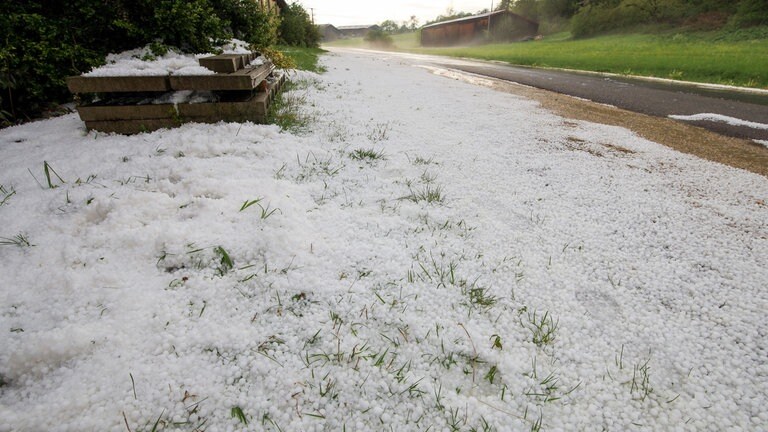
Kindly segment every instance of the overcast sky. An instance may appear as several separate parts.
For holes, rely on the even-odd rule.
[[[453,7],[455,11],[475,12],[491,7],[491,0],[435,0],[429,1],[401,0],[298,0],[310,14],[310,9],[314,9],[315,24],[333,24],[337,26],[353,25],[376,24],[388,19],[394,20],[398,23],[409,19],[413,15],[417,16],[420,25],[440,15],[444,14],[449,7]],[[500,0],[493,0],[495,6]]]

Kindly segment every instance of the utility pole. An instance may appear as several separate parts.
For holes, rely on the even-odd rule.
[[[491,0],[491,6],[488,18],[488,29],[487,29],[489,37],[490,37],[491,23],[491,15],[489,15],[493,13],[493,0]]]
[[[314,15],[314,8],[310,8],[311,14],[311,20],[312,24],[315,24]]]

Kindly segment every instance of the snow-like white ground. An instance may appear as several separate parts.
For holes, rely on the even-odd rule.
[[[359,54],[328,55],[326,75],[301,74],[299,86],[285,97],[299,102],[312,121],[308,131],[295,134],[253,124],[186,125],[178,129],[127,137],[86,131],[74,114],[0,131],[0,375],[0,431],[280,430],[287,431],[614,430],[762,430],[768,425],[768,178],[677,153],[619,128],[563,119],[524,99],[444,77],[386,58]]]
[[[669,118],[686,121],[704,121],[719,122],[737,126],[744,126],[756,129],[768,130],[768,124],[753,122],[718,114],[708,113],[699,113],[701,114],[687,115],[669,115]]]
[[[199,58],[214,55],[210,53],[192,55],[184,54],[171,50],[161,55],[155,55],[148,44],[144,47],[106,56],[106,64],[95,68],[82,75],[90,77],[141,76],[192,75],[214,75],[213,71],[199,65]],[[231,54],[242,54],[250,52],[247,43],[237,39],[233,39],[218,48],[222,53]],[[263,64],[263,58],[259,56],[259,63],[255,60],[250,64]]]

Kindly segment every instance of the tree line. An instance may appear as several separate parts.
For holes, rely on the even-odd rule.
[[[754,26],[768,26],[768,0],[500,0],[493,10],[508,10],[541,23],[544,29],[555,30],[570,30],[574,37],[585,37],[614,30],[645,24],[659,24],[686,25],[695,30],[711,30],[729,27],[733,29]],[[489,12],[489,8],[472,13],[455,10],[451,7],[426,25]],[[388,19],[379,26],[389,34],[405,32],[409,29],[405,22],[400,25]]]
[[[22,2],[0,2],[0,122],[2,126],[37,117],[54,103],[68,100],[70,96],[65,85],[65,77],[82,73],[102,64],[107,54],[150,45],[157,56],[170,49],[193,53],[213,52],[222,42],[234,37],[260,47],[268,47],[278,43],[290,45],[317,46],[320,36],[305,10],[298,4],[291,5],[280,14],[275,10],[260,7],[258,0],[71,0],[64,2],[57,0],[29,0]]]
[[[768,25],[768,0],[502,0],[499,5],[499,9],[508,9],[526,17],[545,23],[559,23],[567,25],[574,37],[583,37],[644,24],[660,24],[685,25],[696,30],[716,30],[724,27],[739,28],[764,25]]]

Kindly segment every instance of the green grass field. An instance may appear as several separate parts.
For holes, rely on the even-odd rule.
[[[318,65],[318,57],[327,51],[317,48],[308,48],[288,46],[277,46],[276,48],[281,52],[292,59],[296,64],[298,69],[316,72],[324,72],[323,66]]]
[[[572,40],[567,32],[546,37],[539,41],[444,48],[421,48],[414,33],[394,36],[395,50],[410,52],[501,61],[519,65],[560,68],[656,77],[698,82],[722,84],[768,89],[768,39],[763,32],[732,36],[715,33],[673,33],[668,31],[658,34],[634,34],[601,36],[587,39]],[[327,46],[352,47],[363,47],[366,43],[360,39],[350,39],[333,42]]]

